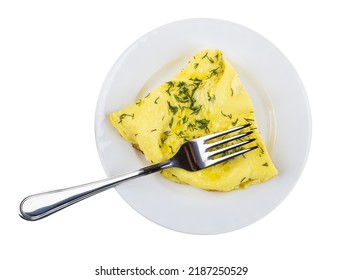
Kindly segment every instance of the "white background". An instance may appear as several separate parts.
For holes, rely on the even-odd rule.
[[[102,279],[93,272],[100,266],[129,268],[140,267],[173,268],[186,269],[190,266],[249,266],[249,273],[240,279],[342,279],[342,223],[341,142],[341,111],[343,47],[342,33],[343,19],[339,1],[228,1],[212,0],[134,1],[0,1],[0,123],[1,134],[0,157],[1,190],[0,199],[1,220],[0,233],[0,279]],[[38,222],[26,222],[17,215],[18,202],[25,196],[39,191],[97,180],[105,176],[97,154],[94,135],[94,114],[99,91],[107,73],[120,54],[135,40],[156,27],[177,20],[195,17],[204,17],[224,19],[238,23],[256,31],[272,42],[286,55],[298,72],[306,88],[312,111],[313,130],[311,151],[304,172],[293,191],[281,205],[266,217],[254,224],[235,232],[207,236],[189,235],[168,230],[149,221],[130,208],[113,189]],[[229,279],[222,276],[200,277],[200,279]],[[175,279],[190,279],[190,276],[180,276]],[[116,279],[134,279],[122,276]]]

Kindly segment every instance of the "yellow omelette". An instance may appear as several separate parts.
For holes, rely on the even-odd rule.
[[[258,145],[257,149],[228,161],[197,172],[190,172],[177,168],[173,168],[162,171],[162,175],[173,181],[212,191],[228,191],[244,188],[251,184],[265,181],[277,175],[277,171],[264,144],[258,131],[254,113],[254,108],[248,94],[231,64],[227,61],[220,50],[204,50],[193,57],[180,73],[151,92],[134,104],[121,110],[110,114],[110,121],[124,139],[130,142],[135,147],[142,151],[149,162],[156,163],[169,159],[175,154],[183,143],[189,140],[237,126],[249,123],[251,124],[249,130],[255,131],[248,137],[257,138],[254,142],[243,147],[242,150],[250,145]]]

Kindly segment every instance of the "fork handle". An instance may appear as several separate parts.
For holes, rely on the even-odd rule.
[[[167,161],[142,168],[136,171],[118,176],[105,179],[98,181],[77,186],[35,194],[27,197],[22,200],[19,206],[19,214],[24,220],[35,221],[44,218],[69,206],[94,195],[107,190],[121,183],[146,175],[150,174],[172,167],[173,163],[169,160]]]

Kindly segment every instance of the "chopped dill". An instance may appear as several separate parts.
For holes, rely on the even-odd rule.
[[[172,116],[170,123],[169,124],[169,128],[171,128],[173,124],[174,120],[174,118]]]
[[[187,136],[186,136],[184,131],[183,130],[178,133],[175,133],[175,135],[179,137],[185,139],[183,140],[188,141],[189,140]]]
[[[171,105],[169,101],[168,100],[168,105],[169,109],[174,116],[178,111],[178,107],[176,106]]]
[[[180,81],[177,86],[178,87],[180,88],[186,86],[186,83],[184,81]]]
[[[171,95],[170,91],[174,86],[174,82],[172,81],[168,81],[167,84],[169,86],[167,90],[165,91],[170,95]]]
[[[164,131],[163,135],[161,139],[161,143],[164,144],[167,139],[170,135],[171,132],[168,130],[169,131]]]
[[[199,120],[195,120],[195,123],[199,129],[206,130],[204,131],[209,132],[208,125],[210,121],[210,120],[205,119],[201,119]]]
[[[259,145],[257,143],[257,145],[259,148],[261,152],[261,154],[264,154],[265,152],[263,148]]]
[[[197,78],[193,79],[192,78],[189,80],[193,81],[193,84],[189,85],[192,86],[194,87],[192,91],[194,93],[200,85],[202,82],[202,80],[196,77]]]
[[[245,118],[244,116],[245,121],[249,122],[253,122],[254,120],[255,119]]]
[[[202,58],[202,59],[206,58],[212,63],[214,63],[214,60],[210,57],[208,56],[208,52],[206,52],[206,53]]]
[[[134,114],[129,114],[123,113],[123,114],[119,116],[120,121],[119,119],[118,123],[120,123],[124,120],[123,119],[127,117],[131,117],[133,121],[134,118]]]
[[[197,106],[189,108],[192,110],[191,116],[193,114],[197,114],[195,115],[199,114],[200,111],[202,107],[202,105]]]
[[[193,131],[197,129],[197,128],[194,123],[188,123],[187,128],[188,130]]]
[[[214,102],[216,98],[215,99],[215,94],[212,95],[212,97],[208,91],[207,93],[209,103],[210,102]]]
[[[216,68],[211,70],[210,71],[210,75],[207,77],[208,79],[212,77],[213,76],[218,76],[218,71],[219,67]]]
[[[224,117],[230,117],[228,118],[232,119],[232,114],[225,114],[222,110],[221,113]]]
[[[238,119],[237,117],[236,120],[232,122],[232,125],[235,126],[237,125]]]
[[[171,146],[169,146],[170,149],[172,154],[174,154],[173,147]]]

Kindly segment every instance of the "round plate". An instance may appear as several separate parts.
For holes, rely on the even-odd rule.
[[[309,152],[311,133],[311,119],[309,105],[304,87],[297,73],[285,56],[272,44],[263,37],[253,31],[242,26],[227,21],[212,19],[189,19],[168,24],[153,30],[136,41],[121,55],[108,74],[101,90],[96,109],[95,127],[97,148],[103,166],[107,175],[112,176],[134,170],[149,164],[141,153],[137,152],[130,144],[123,140],[109,122],[108,114],[132,104],[152,89],[169,80],[199,51],[210,48],[220,49],[235,68],[253,101],[257,120],[262,137],[280,174],[264,183],[251,186],[247,189],[225,193],[204,191],[191,186],[175,184],[157,173],[116,186],[116,190],[128,204],[148,219],[167,228],[182,232],[196,234],[214,234],[227,232],[239,229],[257,221],[269,213],[284,200],[296,183],[303,169]]]

